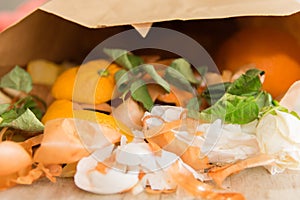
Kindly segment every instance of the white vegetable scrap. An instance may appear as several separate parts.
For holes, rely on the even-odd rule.
[[[205,153],[208,157],[210,162],[215,163],[229,163],[248,158],[255,155],[259,152],[259,148],[256,140],[255,131],[255,126],[258,121],[254,121],[248,124],[243,126],[236,124],[221,124],[221,120],[217,120],[211,124],[202,124],[198,126],[198,131],[202,131],[204,133],[203,136],[197,136],[203,138],[204,143],[200,146],[203,153]]]
[[[266,154],[275,155],[276,157],[275,165],[268,167],[269,171],[273,174],[284,171],[286,169],[291,169],[300,170],[300,120],[292,114],[280,111],[276,111],[276,115],[272,114],[268,114],[263,117],[259,122],[256,133],[261,152]]]
[[[300,114],[300,81],[297,81],[292,85],[282,99],[281,98],[280,105],[281,105],[287,108],[291,111],[295,111],[299,116]]]

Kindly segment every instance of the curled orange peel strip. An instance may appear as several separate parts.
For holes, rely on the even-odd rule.
[[[192,173],[186,169],[178,162],[175,164],[169,167],[168,172],[171,176],[176,182],[176,183],[186,191],[196,197],[208,199],[219,200],[243,200],[245,199],[242,194],[236,193],[227,193],[217,192],[213,191],[213,186],[207,184],[201,181],[196,179]]]
[[[218,168],[219,167],[211,169],[208,174],[215,182],[218,186],[221,186],[223,181],[229,176],[234,173],[238,172],[247,168],[251,168],[261,166],[270,165],[275,162],[275,157],[270,155],[262,154],[260,154],[260,155],[240,161],[234,164],[231,164]]]

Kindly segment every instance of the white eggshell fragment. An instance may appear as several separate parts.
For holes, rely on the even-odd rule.
[[[176,181],[169,176],[167,172],[169,167],[176,164],[176,165],[180,164],[184,167],[185,165],[181,162],[179,157],[173,153],[162,150],[157,152],[150,148],[149,144],[144,142],[132,143],[119,146],[112,152],[112,147],[107,147],[96,151],[91,155],[80,160],[77,166],[77,171],[75,175],[75,184],[81,189],[95,193],[102,194],[111,194],[120,193],[132,189],[136,186],[142,185],[143,187],[149,189],[146,191],[166,191],[175,190],[177,186]],[[186,167],[185,168],[193,173],[195,173],[193,169]],[[145,175],[140,176],[141,173]]]
[[[124,173],[116,169],[107,167],[105,175],[96,169],[98,162],[93,156],[89,156],[84,158],[80,160],[77,166],[77,171],[74,177],[75,184],[80,188],[87,191],[99,194],[114,194],[123,192],[131,189],[138,183],[139,179],[137,173]]]

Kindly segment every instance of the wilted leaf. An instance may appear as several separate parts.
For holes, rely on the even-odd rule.
[[[131,69],[142,64],[143,64],[143,59],[138,56],[137,56],[130,54],[131,53],[126,50],[118,49],[109,49],[105,48],[103,51],[109,56],[113,59],[113,61],[122,66],[130,70]]]
[[[143,104],[144,108],[148,110],[148,112],[152,108],[154,103],[153,102],[151,97],[149,93],[146,85],[144,81],[142,80],[138,80],[134,82],[131,85],[130,89],[132,98],[136,101],[137,101]]]
[[[155,68],[151,65],[142,65],[141,67],[143,71],[147,72],[152,78],[154,81],[168,92],[170,92],[170,85],[156,72]]]
[[[32,90],[32,80],[30,74],[23,69],[17,66],[1,78],[0,83],[0,87],[3,88],[10,88],[28,93]]]
[[[12,127],[12,128],[21,130],[26,131],[34,131],[38,132],[39,131],[43,131],[44,127],[44,126],[37,118],[33,112],[29,109],[26,110],[26,111],[15,119],[9,122],[3,120],[1,124],[0,122],[0,127]]]
[[[171,67],[176,70],[180,72],[188,81],[194,84],[198,84],[200,82],[195,77],[190,64],[184,59],[182,58],[178,58],[180,59],[176,59],[171,63],[170,67]]]

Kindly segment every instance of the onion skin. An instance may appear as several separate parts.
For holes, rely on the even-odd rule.
[[[0,172],[0,176],[5,176],[19,171],[25,168],[26,168],[32,164],[32,159],[31,157],[22,146],[17,143],[9,141],[5,141],[0,143],[0,167],[1,165]]]
[[[131,98],[130,98],[126,100],[116,108],[113,110],[112,114],[115,119],[120,123],[124,124],[125,125],[131,130],[142,130],[142,118],[144,114],[145,111],[144,110],[138,103]]]
[[[62,118],[60,119],[52,120],[47,123],[46,124],[44,132],[44,136],[42,141],[41,146],[36,152],[34,156],[34,161],[45,164],[45,165],[52,164],[70,163],[75,162],[90,154],[84,146],[83,146],[77,133],[75,122],[72,118],[68,119]]]
[[[43,139],[40,146],[35,153],[34,157],[34,161],[45,165],[56,164],[65,164],[73,163],[78,161],[84,157],[88,156],[95,148],[102,148],[113,143],[119,142],[122,134],[107,125],[95,123],[87,120],[78,119],[70,118],[59,118],[57,119],[51,120],[46,123],[44,132]]]

